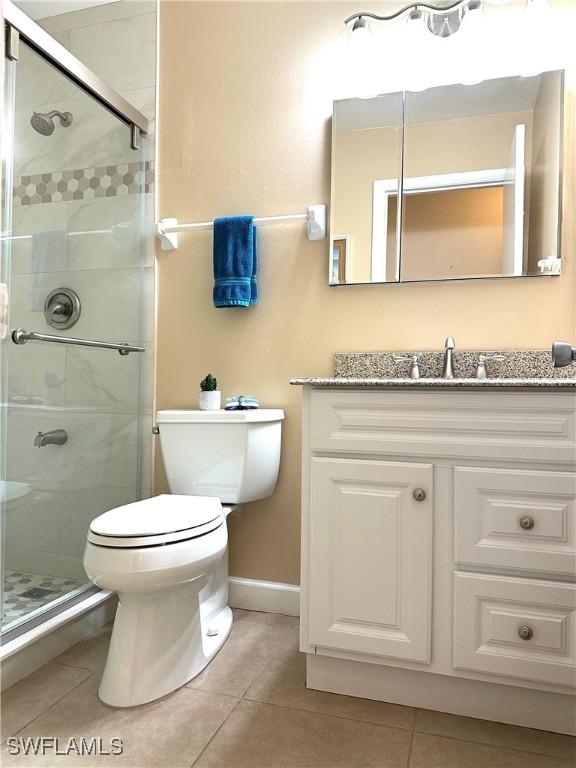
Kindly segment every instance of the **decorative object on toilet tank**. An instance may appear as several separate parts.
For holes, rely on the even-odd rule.
[[[217,387],[217,379],[210,373],[200,382],[199,403],[200,410],[210,411],[215,410],[220,410],[221,406],[221,393]]]
[[[226,398],[225,410],[250,410],[260,408],[260,403],[254,396],[241,394],[239,395]]]

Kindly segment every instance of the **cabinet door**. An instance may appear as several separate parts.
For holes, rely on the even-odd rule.
[[[362,653],[426,662],[430,660],[433,467],[428,464],[402,463],[360,460],[312,458],[309,569],[309,639],[312,644]],[[425,500],[417,501],[412,494],[419,487],[426,492]]]

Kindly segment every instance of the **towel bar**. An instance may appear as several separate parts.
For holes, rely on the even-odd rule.
[[[307,222],[308,240],[320,240],[326,238],[326,205],[312,205],[307,208],[307,212],[302,214],[293,214],[265,217],[258,217],[254,219],[255,224],[268,224],[292,221],[303,221]],[[177,232],[210,229],[214,226],[212,221],[181,224],[174,218],[167,218],[161,220],[156,226],[156,234],[160,241],[162,250],[174,250],[178,248]]]

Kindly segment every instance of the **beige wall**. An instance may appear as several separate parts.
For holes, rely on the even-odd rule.
[[[515,125],[522,123],[526,124],[526,155],[530,158],[531,146],[532,114],[529,110],[423,123],[409,124],[405,130],[404,174],[408,177],[491,169],[508,166]]]
[[[373,181],[380,179],[398,179],[398,185],[401,172],[402,130],[396,126],[375,129],[336,131],[334,137],[332,203],[333,237],[350,235],[348,283],[371,282],[372,244]],[[391,268],[391,279],[395,279],[395,259],[396,245],[394,236],[387,260]]]
[[[459,189],[409,195],[404,199],[403,240],[401,270],[401,280],[427,280],[500,274],[502,270],[503,226],[503,187]]]
[[[286,412],[282,464],[277,492],[268,500],[245,506],[239,518],[230,522],[231,573],[239,576],[288,582],[299,581],[300,389],[288,386],[290,376],[330,374],[333,351],[351,350],[440,349],[447,334],[454,335],[459,348],[548,347],[553,338],[575,339],[574,278],[574,158],[571,148],[564,172],[569,195],[565,201],[565,273],[558,279],[525,279],[424,285],[327,287],[328,242],[308,242],[301,224],[261,227],[261,302],[249,311],[212,308],[211,237],[209,231],[180,235],[180,250],[159,254],[157,407],[193,407],[200,379],[208,370],[218,375],[225,395],[242,391],[260,396],[263,405],[283,407]],[[308,203],[329,202],[330,93],[323,94],[315,67],[319,50],[341,32],[343,18],[358,7],[338,2],[308,3],[179,2],[161,1],[160,118],[160,215],[177,217],[182,221],[202,221],[218,215],[250,212],[269,215],[303,211]],[[566,122],[574,141],[574,112]],[[157,491],[166,488],[159,466]]]
[[[373,182],[378,179],[395,179],[400,175],[402,159],[402,133],[400,128],[384,128],[338,131],[334,133],[332,164],[332,216],[334,237],[350,235],[348,283],[371,282],[372,245]],[[508,166],[515,127],[519,123],[526,124],[526,156],[531,157],[532,125],[532,112],[504,113],[405,125],[404,178],[502,168]],[[444,271],[446,259],[462,251],[453,249],[460,240],[460,232],[453,232],[443,245],[445,256],[424,279],[438,279],[453,274],[453,270]],[[396,239],[390,225],[386,259],[388,279],[394,281],[396,277]],[[409,238],[404,237],[402,247],[403,254],[402,279],[414,279],[414,258],[408,259],[410,265],[406,271],[406,254],[410,255]],[[476,269],[458,274],[500,273],[503,265],[495,266],[493,259],[487,258],[484,269]],[[481,264],[473,257],[469,257],[468,264]]]

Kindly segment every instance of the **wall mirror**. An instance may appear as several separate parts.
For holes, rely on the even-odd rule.
[[[431,88],[420,92],[398,92],[367,99],[350,99],[334,101],[332,128],[332,175],[329,283],[335,285],[551,275],[560,273],[560,241],[564,72],[555,71],[529,77],[509,77],[490,80],[474,85],[454,85]]]

